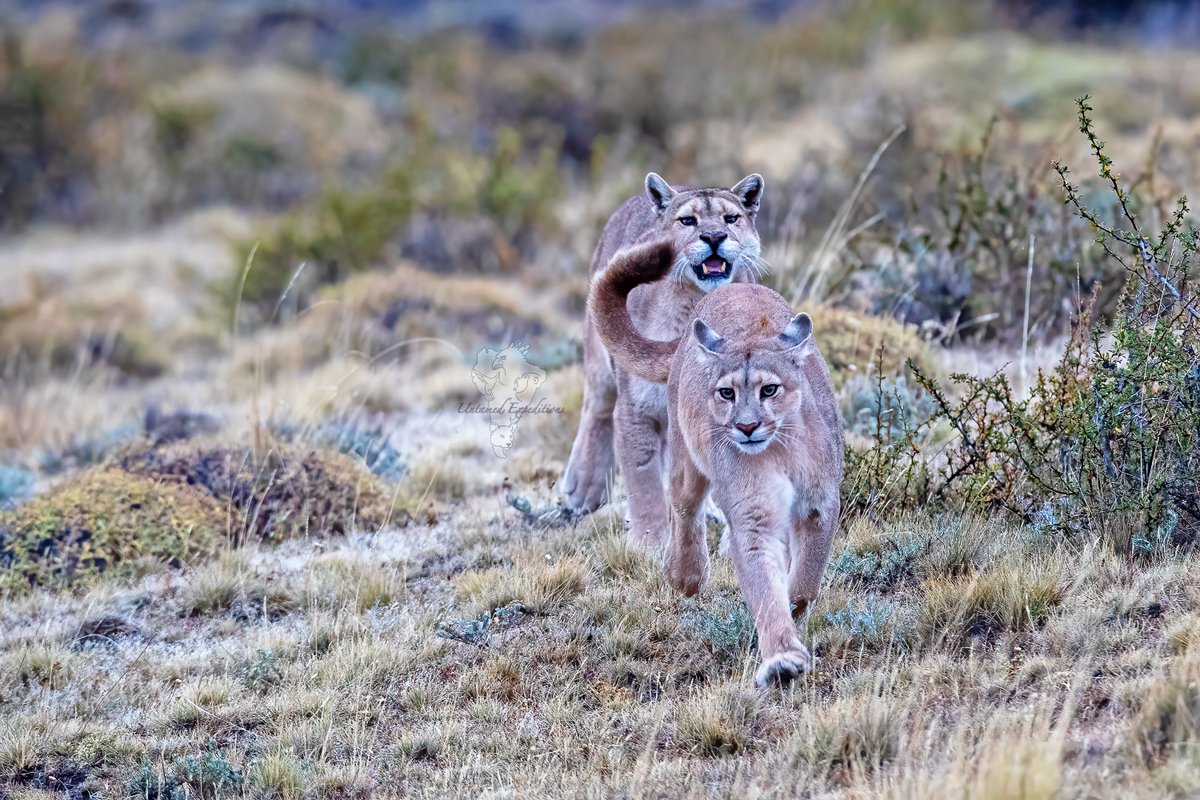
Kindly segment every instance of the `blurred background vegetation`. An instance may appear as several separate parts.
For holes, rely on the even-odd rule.
[[[1032,317],[1035,332],[1059,334],[1074,299],[1103,281],[1109,301],[1119,288],[1057,195],[1048,162],[1080,153],[1070,100],[1086,92],[1102,97],[1099,122],[1125,163],[1144,167],[1155,199],[1173,194],[1195,178],[1188,154],[1196,142],[1200,89],[1189,78],[1197,59],[1186,48],[1200,16],[1190,4],[971,3],[859,0],[853,2],[444,4],[436,3],[180,3],[136,2],[23,3],[0,14],[0,231],[8,238],[49,223],[114,231],[143,230],[205,208],[232,208],[254,222],[232,245],[228,268],[207,282],[216,305],[205,311],[230,316],[241,298],[245,325],[277,320],[311,305],[320,286],[405,259],[437,272],[540,275],[574,282],[574,304],[581,302],[583,267],[601,221],[649,168],[684,183],[731,183],[749,169],[764,172],[770,188],[760,227],[779,283],[799,300],[823,301],[914,323],[940,341],[1011,336],[1024,297],[1021,280],[1031,234],[1040,241]],[[876,149],[887,140],[863,187],[855,188]],[[246,258],[257,243],[253,269],[242,275]],[[18,312],[0,306],[0,323]]]

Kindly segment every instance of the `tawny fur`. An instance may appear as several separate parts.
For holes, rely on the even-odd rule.
[[[670,279],[633,287],[628,298],[628,317],[646,342],[674,342],[692,321],[694,305],[707,293],[725,284],[755,281],[763,268],[755,222],[763,187],[761,175],[749,175],[731,189],[686,189],[670,186],[653,172],[646,179],[646,192],[625,202],[608,221],[592,258],[590,274],[598,274],[621,250],[640,243],[663,240],[669,242],[675,257],[668,270]],[[631,538],[641,544],[661,546],[670,517],[663,488],[667,459],[667,395],[661,374],[650,380],[613,362],[597,330],[600,323],[590,305],[585,316],[583,338],[585,386],[580,424],[560,487],[569,507],[589,512],[606,502],[617,462],[620,466],[628,491]],[[729,269],[720,277],[701,279],[702,263],[716,253],[723,257]],[[660,344],[638,345],[658,354]]]
[[[604,314],[599,333],[618,366],[650,377],[667,373],[671,517],[665,563],[669,583],[687,595],[698,593],[707,578],[709,557],[701,510],[710,492],[728,521],[730,551],[741,590],[754,618],[764,661],[756,676],[757,684],[785,683],[811,667],[811,657],[797,635],[794,621],[816,598],[839,517],[843,458],[842,422],[827,367],[811,336],[811,321],[806,314],[795,315],[785,298],[764,286],[733,284],[714,290],[694,306],[694,327],[669,355],[661,344],[647,341],[618,307],[638,281],[659,281],[669,269],[668,243],[649,243],[622,254],[594,281],[589,303]]]
[[[670,271],[674,260],[674,250],[668,242],[653,242],[621,251],[613,259],[607,268],[594,279],[593,287],[603,281],[604,291],[589,292],[588,308],[596,328],[604,332],[601,337],[613,361],[641,379],[657,383],[667,383],[671,358],[681,340],[663,341],[649,340],[639,335],[628,310],[627,301],[631,292],[640,285],[666,277]]]

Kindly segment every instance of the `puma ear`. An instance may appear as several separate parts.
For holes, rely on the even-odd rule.
[[[806,313],[799,313],[792,318],[779,336],[786,349],[792,349],[800,346],[810,341],[812,333],[812,320]]]
[[[675,190],[660,176],[653,172],[646,174],[645,183],[645,189],[646,193],[658,212],[664,211],[676,194]]]
[[[752,173],[744,178],[730,190],[737,197],[743,206],[751,215],[758,210],[764,186],[764,180],[762,176],[756,173]]]
[[[702,348],[711,354],[718,354],[724,346],[725,342],[719,335],[700,319],[696,319],[693,324],[693,332],[696,339]]]

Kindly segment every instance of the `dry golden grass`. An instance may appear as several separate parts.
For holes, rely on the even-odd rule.
[[[630,548],[604,514],[573,529],[529,527],[476,490],[451,503],[450,521],[349,539],[324,553],[303,542],[248,548],[165,580],[116,585],[77,600],[41,593],[5,602],[24,604],[7,635],[0,690],[6,722],[0,765],[9,778],[31,769],[81,767],[94,791],[118,791],[142,766],[185,783],[189,756],[239,776],[241,792],[258,796],[354,795],[425,796],[463,792],[582,797],[621,791],[636,797],[698,795],[713,787],[740,796],[786,796],[785,786],[848,796],[1052,797],[1118,790],[1126,797],[1194,784],[1181,766],[1195,740],[1191,651],[1184,643],[1200,617],[1184,598],[1200,596],[1195,577],[1176,568],[1151,581],[1130,570],[1109,572],[1107,551],[1071,552],[985,520],[959,522],[964,541],[998,540],[964,570],[958,557],[915,570],[884,593],[840,572],[836,552],[827,590],[803,627],[820,657],[816,673],[785,692],[752,689],[755,655],[740,618],[727,613],[732,582],[727,563],[718,557],[711,586],[696,600],[684,600],[665,586],[654,560]],[[132,631],[77,645],[38,631],[80,630],[84,619],[117,612]],[[1061,578],[1068,570],[1107,575],[1099,591],[1127,594],[1115,613],[1092,617],[1097,587]],[[873,537],[915,539],[922,555],[937,547],[938,528],[902,523]],[[860,552],[870,537],[855,525],[838,551]],[[1122,765],[1121,777],[1100,777],[1093,760]],[[889,618],[876,627],[864,610],[872,607]],[[1165,670],[1158,666],[1172,648],[1180,652]],[[1145,614],[1157,602],[1162,618]]]

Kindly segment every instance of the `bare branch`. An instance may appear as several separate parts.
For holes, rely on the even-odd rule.
[[[1181,306],[1193,319],[1200,321],[1200,313],[1194,306],[1194,301],[1185,300],[1181,293],[1159,269],[1155,258],[1144,238],[1139,237],[1138,244],[1143,263],[1146,268],[1176,300]]]

